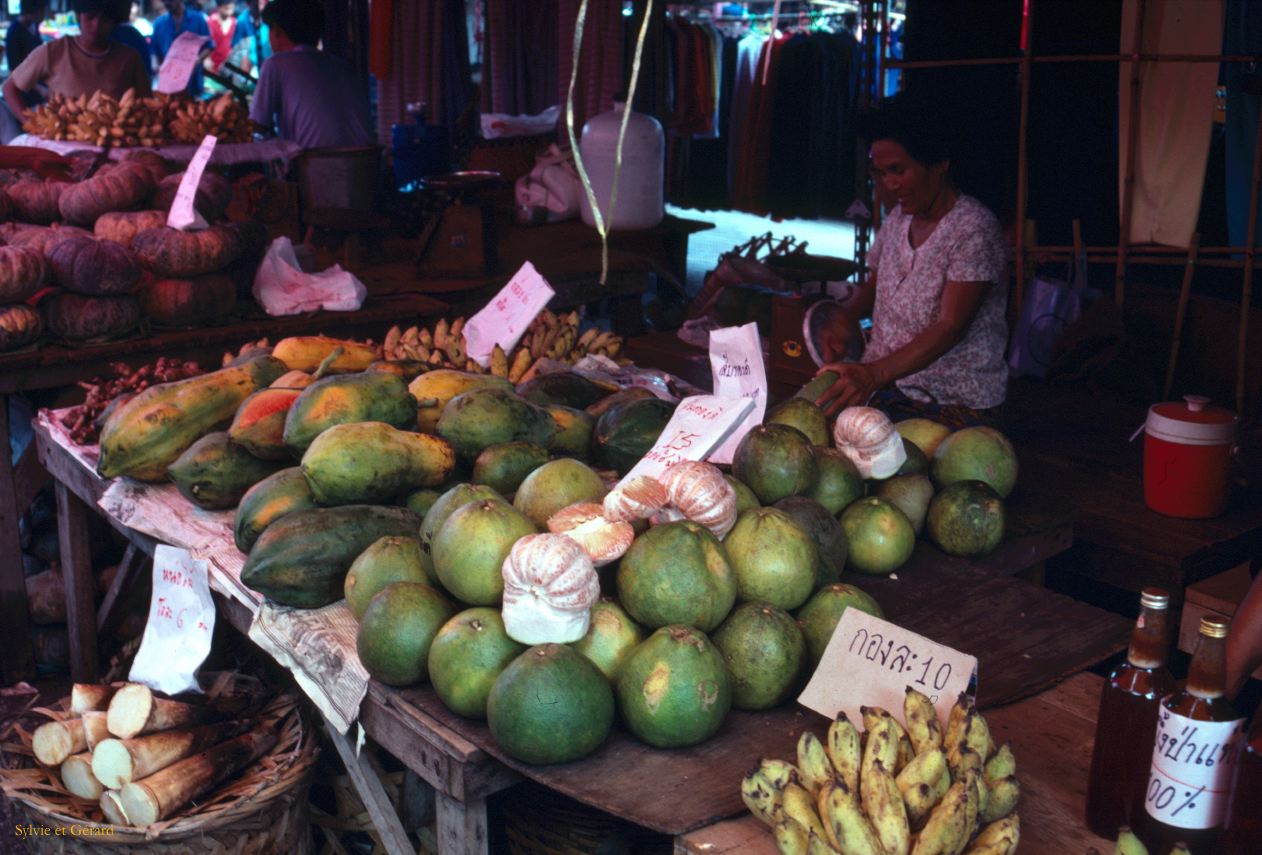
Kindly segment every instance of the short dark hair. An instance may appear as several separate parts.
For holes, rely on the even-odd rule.
[[[957,152],[956,133],[957,123],[948,110],[939,101],[915,96],[903,91],[883,101],[876,107],[862,114],[858,122],[859,135],[870,144],[878,140],[890,140],[901,144],[916,161],[928,166],[952,160]]]
[[[268,26],[280,29],[293,43],[314,46],[318,44],[323,35],[325,18],[323,4],[320,0],[274,0],[263,9],[262,19]]]
[[[37,14],[42,11],[46,12],[50,4],[50,0],[21,0],[20,7],[20,14],[29,15]]]
[[[88,13],[95,13],[111,19],[118,24],[116,4],[109,0],[74,0],[73,9],[76,15]]]

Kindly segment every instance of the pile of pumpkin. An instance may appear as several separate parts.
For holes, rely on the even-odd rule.
[[[7,174],[12,179],[0,192],[0,306],[0,352],[32,345],[45,330],[67,342],[90,342],[119,337],[135,330],[145,318],[156,325],[182,327],[214,323],[226,317],[236,302],[239,288],[247,289],[266,246],[266,233],[257,223],[219,223],[231,198],[229,181],[209,171],[202,176],[194,205],[206,220],[216,224],[203,231],[184,232],[166,227],[167,214],[184,173],[171,174],[168,161],[150,152],[137,151],[117,163],[107,163],[86,180],[64,182]]]

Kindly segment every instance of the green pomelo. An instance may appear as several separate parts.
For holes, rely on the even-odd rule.
[[[731,610],[736,598],[737,582],[723,546],[706,528],[690,521],[681,521],[655,526],[636,539],[619,563],[616,578],[618,600],[635,621],[648,628],[654,629],[672,624],[694,626],[706,631],[716,628]]]
[[[847,538],[849,567],[863,573],[885,575],[896,570],[910,558],[915,546],[915,530],[905,514],[890,501],[877,497],[869,497],[853,503],[842,513],[841,522]]]
[[[501,499],[486,499],[465,505],[450,515],[439,530],[433,541],[432,555],[436,574],[443,587],[461,602],[473,605],[496,605],[501,601],[504,589],[502,567],[514,543],[523,536],[537,532],[528,518]]]
[[[540,529],[546,529],[547,521],[556,511],[579,502],[601,502],[607,491],[598,474],[587,465],[575,459],[563,458],[545,464],[531,472],[518,487],[513,505]]]
[[[540,765],[572,761],[592,753],[604,742],[612,724],[615,709],[613,689],[598,668],[587,658],[565,645],[547,644],[529,648],[509,664],[494,681],[487,703],[487,720],[492,736],[506,753],[520,762]]]
[[[656,748],[673,748],[697,744],[712,736],[723,723],[732,703],[731,677],[719,651],[703,632],[687,626],[672,625],[659,629],[629,654],[620,671],[616,687],[619,710],[628,729],[638,738]]]
[[[927,457],[932,458],[937,447],[944,439],[952,433],[952,429],[938,422],[923,418],[912,418],[895,423],[894,427],[904,439],[915,443],[924,453]]]
[[[738,515],[744,511],[761,507],[761,503],[751,489],[743,482],[729,474],[725,474],[724,478],[734,489],[736,493],[736,511]]]
[[[877,617],[884,617],[883,611],[874,598],[855,586],[843,583],[835,583],[818,590],[795,615],[801,626],[812,663],[819,662],[846,609],[852,607]]]
[[[408,495],[402,504],[423,519],[444,491],[434,488],[422,488]]]
[[[507,635],[499,609],[480,607],[463,611],[455,615],[440,628],[431,645],[428,657],[428,671],[435,692],[446,706],[459,715],[469,718],[481,719],[486,717],[487,700],[495,680],[508,665],[527,649]]]
[[[784,609],[795,609],[804,602],[815,588],[818,571],[818,551],[811,534],[786,512],[772,508],[761,508],[740,514],[732,530],[724,540],[724,548],[736,577],[738,599],[742,601],[765,601]]]
[[[998,493],[989,485],[980,481],[957,481],[938,493],[929,505],[926,526],[930,539],[945,552],[956,556],[973,557],[987,553],[999,545],[1003,538],[1005,522],[1004,504]]]
[[[931,472],[934,483],[940,489],[958,481],[979,480],[988,483],[1001,498],[1006,498],[1015,486],[1018,472],[1018,462],[1012,443],[1000,432],[990,427],[970,427],[955,432],[942,441],[934,452]]]
[[[913,441],[903,438],[903,445],[906,455],[906,459],[895,475],[928,475],[930,468],[930,461],[924,452]]]
[[[431,506],[424,516],[419,530],[422,554],[422,564],[428,576],[436,578],[433,561],[433,540],[444,522],[457,510],[467,504],[477,501],[503,498],[495,490],[487,486],[461,483],[452,487],[441,495]]]
[[[592,661],[611,682],[615,681],[619,669],[632,649],[644,640],[644,632],[615,600],[603,597],[590,610],[590,625],[585,637],[569,645]]]
[[[818,502],[835,517],[850,504],[864,495],[865,483],[856,466],[840,450],[818,446],[812,448],[816,463],[818,475],[814,486],[804,494]]]
[[[375,541],[356,557],[349,569],[343,586],[347,605],[356,620],[360,620],[374,595],[394,582],[415,582],[436,585],[437,579],[428,577],[422,565],[419,540],[415,537],[386,536]]]
[[[814,402],[801,397],[794,397],[786,400],[773,407],[764,420],[764,424],[783,424],[796,428],[804,434],[813,445],[826,447],[829,443],[829,435],[826,418],[823,412]]]
[[[492,446],[482,451],[474,462],[472,472],[472,483],[489,486],[503,496],[511,496],[529,474],[548,462],[549,456],[547,449],[534,443],[523,441],[517,441]]]
[[[357,648],[361,662],[372,677],[387,685],[408,686],[425,680],[428,674],[427,663],[430,646],[439,629],[453,613],[451,605],[441,593],[429,585],[415,582],[396,582],[379,591],[371,600],[360,621],[357,636]]]
[[[888,500],[904,512],[918,536],[922,531],[930,503],[934,495],[933,484],[926,474],[901,474],[875,483],[873,495]]]
[[[777,706],[790,698],[799,686],[807,658],[807,649],[802,630],[792,616],[785,611],[769,603],[751,602],[738,606],[714,634],[712,640],[721,653],[731,676],[733,707],[745,710],[763,710]]]
[[[788,514],[805,530],[810,534],[816,546],[819,559],[815,587],[839,581],[845,565],[848,550],[844,532],[837,518],[830,513],[818,502],[804,496],[795,496],[783,499],[774,505],[776,509]]]
[[[764,424],[749,430],[733,454],[732,474],[748,485],[762,504],[769,505],[788,496],[809,493],[816,482],[817,468],[810,440],[798,429],[782,424]]]

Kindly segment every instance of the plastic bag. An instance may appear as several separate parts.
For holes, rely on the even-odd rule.
[[[1012,335],[1008,359],[1013,374],[1046,377],[1056,342],[1065,329],[1080,318],[1085,301],[1086,281],[1086,268],[1085,257],[1079,256],[1072,267],[1069,282],[1037,275],[1030,284]]]
[[[321,309],[332,311],[354,311],[361,308],[367,295],[366,286],[355,276],[336,265],[322,272],[314,274],[303,272],[298,263],[293,245],[288,237],[279,237],[272,242],[257,271],[253,286],[253,296],[269,316],[291,315]]]
[[[582,189],[571,151],[563,151],[554,143],[542,154],[538,156],[534,168],[515,182],[515,200],[518,206],[528,208],[545,208],[548,212],[548,222],[555,222],[576,217],[579,212]]]

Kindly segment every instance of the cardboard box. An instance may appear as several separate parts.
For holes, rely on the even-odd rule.
[[[1209,615],[1232,617],[1251,585],[1250,565],[1246,562],[1232,569],[1187,587],[1180,625],[1178,643],[1178,650],[1191,654],[1194,650],[1197,641],[1199,624],[1202,618]],[[1254,679],[1262,679],[1262,667],[1252,674]]]

